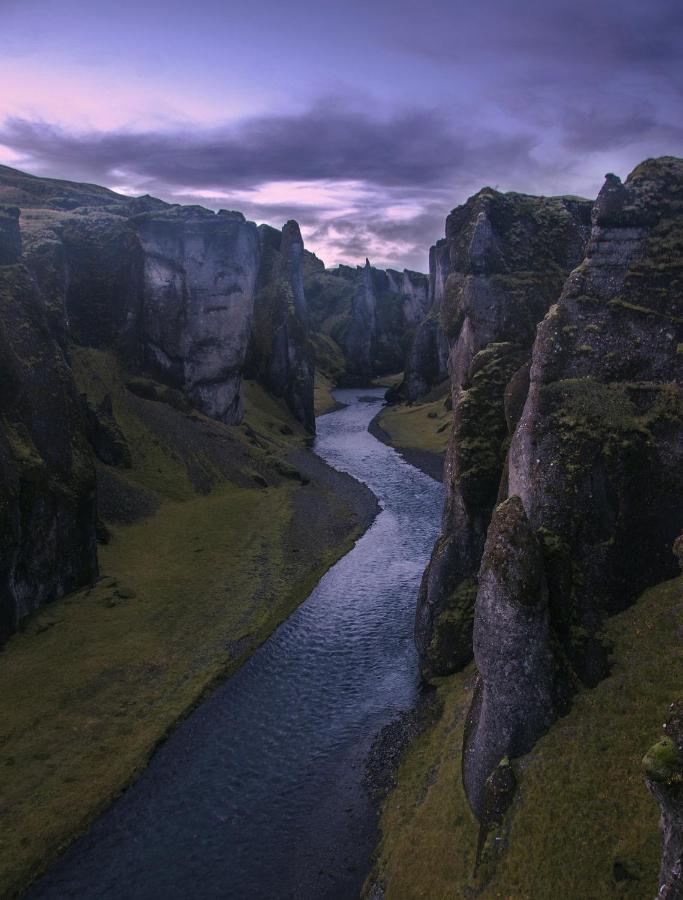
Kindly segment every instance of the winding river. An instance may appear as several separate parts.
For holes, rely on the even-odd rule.
[[[219,687],[158,749],[142,777],[99,819],[31,893],[31,897],[136,900],[159,898],[231,898],[265,900],[356,897],[367,874],[376,838],[374,810],[363,782],[366,760],[378,732],[415,704],[418,690],[417,664],[412,639],[415,600],[420,578],[439,529],[442,500],[442,486],[409,464],[366,431],[383,392],[375,388],[334,394],[347,407],[320,418],[314,449],[327,463],[367,484],[380,501],[381,513],[351,551],[326,573],[307,600],[284,622],[236,674]]]

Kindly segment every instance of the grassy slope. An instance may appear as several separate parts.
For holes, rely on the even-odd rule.
[[[115,473],[131,489],[142,488],[160,504],[152,516],[128,525],[110,525],[113,540],[99,550],[103,577],[92,590],[83,590],[45,609],[28,621],[25,632],[14,637],[0,656],[0,897],[13,896],[64,848],[143,768],[153,748],[219,676],[229,674],[309,592],[324,570],[350,547],[357,525],[349,510],[315,483],[306,486],[279,476],[273,465],[290,448],[302,446],[303,434],[283,408],[254,385],[248,385],[246,424],[230,430],[195,415],[188,417],[150,401],[131,401],[111,360],[95,351],[79,351],[74,362],[82,386],[96,400],[108,389],[113,395],[115,412],[133,451],[134,469]],[[309,492],[315,507],[325,509],[338,530],[312,536],[298,492]],[[209,429],[212,446],[222,439],[229,443],[225,458],[236,463],[226,478],[192,435]],[[166,438],[135,414],[136,402],[156,415],[161,411],[175,428],[189,428],[187,446],[170,433]],[[202,496],[193,488],[184,459],[213,482],[213,491]],[[271,487],[257,487],[252,473],[264,475]],[[283,424],[294,433],[284,438]]]
[[[488,857],[476,879],[472,877],[478,829],[461,790],[459,774],[463,719],[470,697],[471,671],[442,680],[439,689],[444,709],[438,722],[418,739],[401,763],[397,787],[385,802],[381,820],[382,839],[378,851],[378,873],[388,899],[477,897],[506,898],[564,897],[579,900],[618,897],[642,898],[655,895],[659,862],[658,807],[645,788],[639,760],[659,734],[670,702],[680,694],[683,669],[683,577],[648,590],[633,608],[613,618],[607,626],[615,647],[612,675],[593,690],[579,694],[569,715],[558,722],[529,755],[515,763],[521,788],[498,841],[489,841]],[[493,855],[492,846],[506,848]]]
[[[378,422],[381,427],[388,435],[392,445],[399,448],[409,448],[438,453],[445,453],[448,443],[452,414],[445,409],[443,397],[429,402],[406,405],[393,405],[385,407],[380,414]]]

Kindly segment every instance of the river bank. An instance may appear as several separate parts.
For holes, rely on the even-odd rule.
[[[0,693],[4,696],[0,732],[0,897],[18,897],[145,769],[153,752],[219,682],[237,671],[280,622],[307,597],[320,578],[363,534],[377,514],[377,502],[370,490],[348,475],[335,471],[304,446],[305,436],[283,407],[249,385],[246,423],[235,429],[130,394],[101,353],[80,360],[83,386],[96,396],[105,390],[113,395],[117,417],[134,450],[133,469],[124,472],[101,468],[108,543],[100,548],[101,577],[97,583],[39,611],[0,653]]]
[[[442,488],[370,436],[366,429],[375,410],[350,390],[336,393],[345,409],[319,419],[315,450],[325,463],[364,482],[379,499],[381,511],[351,551],[330,568],[308,597],[230,679],[224,680],[155,753],[140,779],[108,810],[35,888],[31,897],[218,897],[285,898],[347,897],[357,895],[368,872],[377,837],[375,812],[364,779],[371,748],[384,727],[415,706],[420,688],[412,636],[415,592],[440,522]],[[311,527],[321,528],[322,519],[312,515]]]

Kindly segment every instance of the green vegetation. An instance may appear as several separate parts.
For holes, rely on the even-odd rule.
[[[163,401],[143,399],[125,388],[125,377],[110,355],[94,350],[73,350],[73,361],[80,385],[94,404],[110,393],[116,419],[131,450],[133,468],[124,470],[101,466],[102,496],[120,500],[122,516],[107,521],[108,543],[100,548],[101,579],[93,586],[46,607],[25,622],[24,631],[12,637],[0,658],[0,693],[4,699],[0,731],[0,897],[17,896],[141,772],[155,746],[219,678],[229,675],[308,594],[324,571],[349,548],[358,531],[358,521],[350,509],[326,489],[300,475],[284,456],[302,445],[304,432],[282,405],[252,383],[246,384],[245,423],[229,428]],[[129,497],[153,499],[143,508]],[[120,509],[109,499],[103,507]]]
[[[416,449],[440,454],[446,451],[450,434],[451,413],[445,407],[443,397],[429,402],[406,405],[393,405],[385,407],[380,414],[378,423],[387,434],[392,445],[399,449],[404,448]]]
[[[493,898],[584,897],[646,897],[655,895],[659,862],[659,808],[645,788],[641,766],[642,753],[658,735],[672,699],[679,695],[683,656],[683,577],[648,589],[635,606],[608,621],[607,632],[615,647],[611,675],[595,688],[579,693],[569,714],[560,720],[526,757],[512,761],[520,784],[513,806],[500,829],[489,837],[478,873],[474,875],[478,828],[461,789],[460,762],[464,717],[471,697],[472,669],[440,681],[438,691],[442,706],[438,721],[417,739],[400,764],[397,786],[384,803],[376,876],[385,886],[387,899],[487,897]]]

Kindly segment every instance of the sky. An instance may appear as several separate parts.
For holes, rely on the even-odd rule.
[[[150,193],[168,201],[242,210],[248,218],[280,227],[289,217],[299,220],[306,245],[329,265],[362,263],[368,256],[375,265],[426,271],[429,246],[443,235],[446,213],[484,186],[530,193],[596,195],[607,171],[624,177],[644,157],[683,154],[683,0],[363,0],[191,0],[0,0],[0,162],[32,173],[99,183],[128,194]]]

